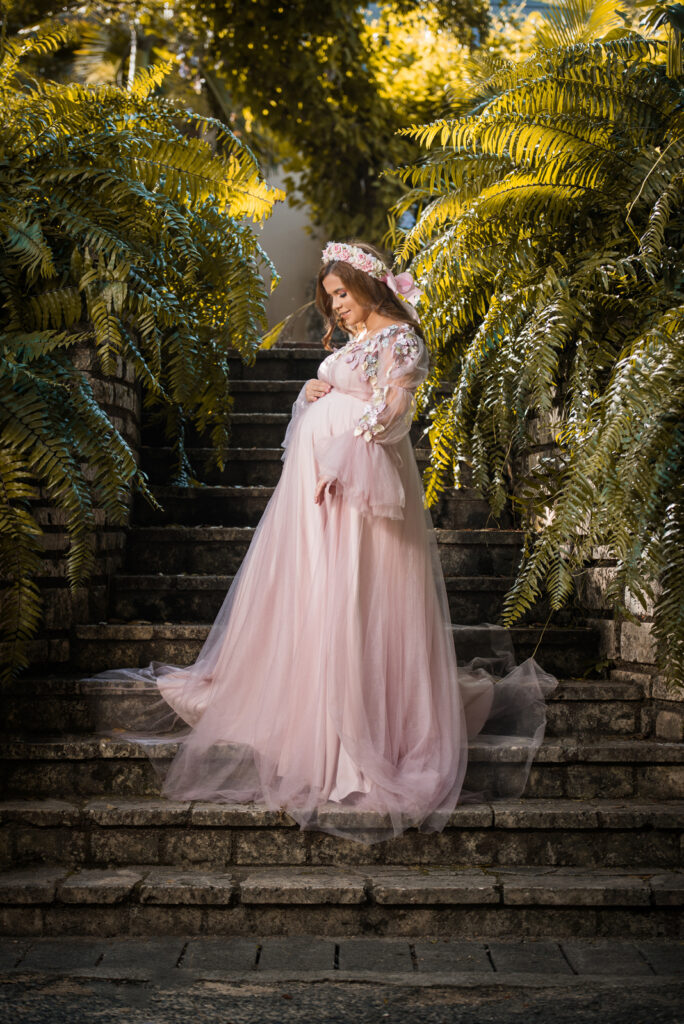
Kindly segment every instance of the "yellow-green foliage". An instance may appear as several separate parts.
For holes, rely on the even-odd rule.
[[[104,375],[113,372],[121,358],[131,362],[148,398],[210,430],[217,448],[226,443],[229,419],[227,351],[232,345],[247,359],[254,353],[264,326],[265,286],[259,269],[271,267],[247,221],[266,217],[278,195],[263,182],[251,154],[221,125],[203,120],[153,97],[164,68],[140,71],[130,92],[112,86],[96,88],[31,81],[22,74],[21,58],[49,53],[65,41],[63,32],[5,43],[0,64],[0,352],[0,574],[6,585],[2,593],[2,630],[11,668],[26,663],[26,643],[39,623],[39,599],[34,580],[40,561],[40,530],[30,508],[39,487],[65,514],[71,541],[67,572],[72,586],[85,580],[93,561],[88,539],[97,503],[114,522],[123,520],[130,484],[146,489],[131,450],[98,406],[86,378],[72,365],[71,350],[77,340],[93,343]]]
[[[290,183],[292,194],[305,199],[316,222],[334,237],[360,236],[379,242],[386,229],[387,209],[399,194],[395,182],[382,176],[386,168],[411,157],[413,149],[396,131],[404,124],[410,97],[405,96],[407,48],[404,36],[414,31],[416,11],[436,30],[447,21],[449,30],[466,43],[472,36],[471,25],[486,30],[488,10],[482,0],[389,0],[374,7],[387,23],[397,22],[403,30],[369,26],[370,11],[352,0],[329,0],[323,4],[302,0],[227,0],[210,8],[213,37],[209,50],[219,60],[229,91],[239,105],[249,107],[256,123],[265,126],[280,146],[288,171],[296,172]],[[422,79],[430,70],[423,66],[408,79],[425,100]],[[425,116],[433,116],[443,108],[443,87],[429,115],[414,105]],[[387,88],[391,67],[399,79],[396,89]]]
[[[662,663],[673,680],[684,677],[684,82],[668,73],[677,63],[666,59],[667,44],[613,32],[610,41],[539,51],[519,64],[507,63],[470,100],[470,112],[406,130],[427,149],[425,160],[400,172],[410,191],[394,215],[415,211],[416,222],[400,239],[399,250],[427,291],[423,319],[435,363],[422,402],[429,409],[435,383],[451,382],[451,395],[433,403],[432,461],[425,478],[430,501],[456,480],[459,459],[472,464],[475,479],[498,512],[509,499],[511,475],[517,473],[515,489],[530,531],[526,553],[506,605],[506,622],[516,621],[545,588],[555,609],[569,597],[575,575],[599,545],[618,560],[615,600],[619,606],[625,586],[645,604],[656,580],[654,633],[661,642]],[[554,415],[558,452],[526,474],[520,469],[530,445],[530,420]]]
[[[365,25],[362,37],[368,56],[368,63],[381,98],[390,103],[403,123],[421,116],[430,117],[447,110],[449,93],[464,88],[464,73],[470,54],[470,46],[438,23],[436,11],[418,10],[399,16],[395,11],[385,12]]]
[[[368,9],[353,0],[287,0],[226,0],[218,5],[201,0],[66,0],[52,13],[73,29],[73,42],[47,67],[51,73],[89,83],[126,82],[133,61],[142,64],[169,57],[174,69],[163,85],[199,112],[213,111],[219,118],[242,131],[263,160],[285,167],[290,201],[307,203],[310,217],[335,238],[357,234],[379,243],[387,228],[387,207],[402,193],[396,180],[382,176],[388,166],[414,158],[416,148],[396,132],[410,118],[433,118],[446,110],[445,88],[453,82],[457,63],[486,31],[489,19],[487,0],[387,0]],[[35,14],[53,7],[45,0],[33,0],[30,9]],[[21,3],[11,0],[15,25],[20,19]]]

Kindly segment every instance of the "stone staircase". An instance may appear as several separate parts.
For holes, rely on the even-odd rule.
[[[684,745],[658,740],[650,682],[627,673],[595,679],[599,653],[596,633],[568,615],[544,631],[533,615],[512,633],[519,661],[531,654],[562,680],[549,702],[547,737],[535,761],[523,799],[506,799],[504,783],[515,775],[516,751],[496,762],[485,744],[472,743],[467,787],[477,789],[500,777],[502,800],[458,806],[443,834],[407,833],[398,839],[364,845],[316,831],[302,832],[285,813],[250,807],[160,800],[155,763],[173,755],[174,743],[158,744],[150,751],[101,732],[130,723],[151,695],[140,685],[107,685],[79,678],[106,668],[160,661],[182,664],[193,661],[253,535],[253,531],[279,477],[282,437],[301,381],[314,374],[322,353],[294,347],[261,354],[252,368],[234,360],[232,392],[236,402],[231,447],[223,471],[209,470],[201,437],[190,437],[191,460],[207,486],[184,489],[167,485],[173,454],[150,427],[144,432],[141,456],[165,511],[136,502],[123,571],[111,580],[109,621],[75,628],[72,675],[37,674],[19,680],[0,693],[5,736],[0,755],[6,785],[0,812],[2,927],[4,934],[250,934],[496,936],[675,937],[681,935]],[[495,620],[518,557],[521,537],[509,522],[494,523],[477,492],[466,490],[445,500],[433,516],[447,587],[460,653],[478,649],[478,622]],[[369,831],[381,822],[331,807],[326,816]],[[418,461],[426,460],[417,431]]]

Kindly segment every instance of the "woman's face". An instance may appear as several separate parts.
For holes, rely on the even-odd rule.
[[[348,289],[339,276],[331,272],[323,280],[323,286],[331,299],[333,313],[343,327],[350,329],[366,320],[369,314],[370,310],[359,302]]]

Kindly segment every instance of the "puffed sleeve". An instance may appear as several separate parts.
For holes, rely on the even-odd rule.
[[[336,491],[363,514],[403,519],[404,492],[398,468],[400,460],[396,445],[409,433],[415,409],[415,391],[427,375],[429,366],[428,354],[420,337],[407,325],[379,342],[378,347],[368,354],[364,363],[364,375],[372,386],[372,396],[351,432],[317,440],[315,452],[321,477],[335,484]]]

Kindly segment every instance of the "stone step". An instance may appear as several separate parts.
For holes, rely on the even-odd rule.
[[[190,935],[358,935],[475,936],[575,937],[680,937],[684,872],[666,872],[648,864],[635,869],[574,869],[566,867],[428,868],[417,869],[379,866],[247,868],[211,872],[193,869],[183,871],[151,865],[72,871],[63,867],[32,868],[0,874],[3,933],[13,935]]]
[[[134,497],[133,518],[135,523],[145,525],[156,525],[182,523],[188,525],[256,526],[260,519],[275,488],[260,486],[241,487],[233,486],[183,487],[175,485],[154,485],[151,490],[163,508],[156,511],[139,493]]]
[[[238,353],[228,355],[230,381],[235,382],[242,380],[283,381],[303,381],[316,376],[320,363],[329,353],[322,347],[279,347],[258,352],[255,362],[245,364]]]
[[[160,575],[118,574],[111,579],[110,620],[115,621],[149,620],[160,622],[205,622],[216,617],[234,577],[229,575],[183,574]],[[453,621],[469,625],[484,622],[495,622],[499,619],[505,594],[514,581],[511,577],[459,576],[445,578],[451,616]],[[539,609],[535,608],[533,615],[540,618]]]
[[[252,365],[243,363],[239,356],[229,359],[231,383],[228,391],[234,400],[234,411],[231,421],[235,426],[235,417],[247,414],[252,420],[270,411],[278,416],[277,422],[286,424],[290,417],[292,405],[306,380],[316,376],[319,364],[326,355],[324,350],[308,350],[273,356],[262,352]],[[166,446],[169,442],[161,423],[153,416],[144,416],[141,428],[141,436],[144,446]],[[191,423],[187,423],[185,435],[186,443],[191,446],[206,444],[206,436]],[[242,431],[232,434],[234,444],[243,444],[235,438],[242,437]],[[279,444],[282,439],[282,433],[275,443]]]
[[[649,738],[654,736],[656,713],[641,684],[632,682],[619,683],[603,680],[560,680],[558,688],[547,697],[547,721],[546,734],[550,737],[568,737],[587,738],[596,734],[634,738]]]
[[[281,412],[253,413],[232,413],[230,423],[230,445],[234,448],[278,448],[282,451],[281,445],[291,416],[290,412]],[[165,446],[169,443],[159,431],[144,425],[141,432],[143,444],[147,446]],[[207,443],[205,438],[189,428],[186,435],[186,442],[189,447],[205,447]]]
[[[128,727],[159,699],[156,688],[142,683],[117,684],[84,678],[54,677],[24,677],[0,691],[0,718],[6,731],[27,735],[53,734],[58,730],[68,733],[84,733]],[[656,713],[641,684],[606,680],[584,680],[564,679],[547,699],[547,736],[573,736],[585,738],[595,735],[647,738],[654,735]]]
[[[235,573],[239,567],[254,536],[254,527],[191,526],[168,525],[159,527],[134,526],[129,533],[126,550],[126,571],[145,573]],[[523,535],[520,531],[489,529],[455,530],[437,529],[435,533],[443,571],[448,575],[476,575],[505,576],[513,573],[519,561]]]
[[[230,419],[230,447],[247,449],[254,448],[280,448],[291,416],[291,407],[286,411],[270,411],[232,412]],[[147,447],[169,447],[169,441],[161,426],[149,421],[143,421],[141,428],[141,443]],[[185,445],[191,449],[207,447],[211,444],[207,434],[200,433],[192,424],[188,424],[185,433]],[[424,433],[424,424],[417,422],[412,425],[410,436],[416,444]]]
[[[209,447],[186,448],[187,457],[198,480],[205,484],[227,486],[276,486],[281,474],[284,448],[228,448],[223,451],[224,467],[219,469],[214,463],[214,450]],[[162,485],[169,484],[175,472],[175,451],[169,446],[154,445],[141,447],[140,452],[141,467],[147,474],[152,483]],[[421,452],[420,468],[426,460]]]
[[[303,382],[299,380],[265,380],[244,379],[231,381],[230,394],[233,399],[235,412],[240,413],[284,412],[291,415],[292,407],[302,389]]]
[[[7,738],[0,745],[0,761],[6,777],[6,796],[29,797],[114,794],[146,797],[160,794],[159,777],[152,762],[162,764],[177,753],[178,742],[167,741],[147,742],[143,745],[110,736],[62,736],[57,737]],[[607,799],[678,800],[684,798],[684,744],[597,736],[586,739],[572,737],[546,738],[537,753],[524,794],[532,799]],[[477,793],[491,793],[502,799],[515,791],[528,752],[523,744],[498,749],[476,740],[469,744],[469,758],[465,789]]]
[[[91,674],[115,667],[148,665],[152,660],[174,665],[188,665],[194,663],[212,625],[205,623],[159,623],[145,622],[118,624],[104,623],[79,625],[73,628],[72,663],[76,671]],[[589,628],[558,626],[544,628],[539,626],[513,627],[510,632],[517,658],[521,662],[532,656],[548,671],[559,677],[582,676],[592,671],[598,662],[598,635]],[[458,659],[464,663],[481,654],[488,627],[461,626],[452,628]]]
[[[108,795],[91,799],[6,801],[0,804],[0,869],[41,864],[62,864],[72,867],[103,867],[146,863],[160,866],[216,868],[248,866],[375,864],[414,866],[508,866],[637,867],[644,862],[662,869],[680,863],[680,845],[684,836],[684,802],[585,800],[506,800],[458,806],[442,833],[426,833],[411,829],[400,837],[369,844],[313,830],[301,830],[287,813],[254,806],[130,798]],[[337,808],[329,811],[337,827],[353,828],[357,818],[367,835],[386,824],[380,816]]]
[[[532,657],[547,671],[559,678],[595,676],[599,658],[599,634],[592,628],[555,624],[545,626],[524,624],[515,626],[508,630],[515,654],[515,663],[520,663]],[[468,625],[454,624],[451,628],[459,664],[466,664],[481,656],[489,640],[491,629],[490,625]]]
[[[230,417],[230,445],[239,449],[251,449],[251,447],[274,447],[280,449],[292,415],[292,407],[286,412],[233,413]],[[168,447],[169,441],[161,426],[154,423],[143,421],[140,431],[140,440],[145,447]],[[185,429],[185,443],[190,450],[208,446],[211,442],[206,434],[201,433],[189,423]],[[416,444],[423,435],[426,424],[415,422],[411,429],[411,436]]]
[[[223,469],[214,465],[214,449],[207,447],[192,447],[186,449],[186,454],[196,478],[204,484],[227,486],[275,486],[281,476],[283,448],[245,448],[231,447],[223,451]],[[166,485],[172,480],[176,471],[176,453],[170,446],[152,445],[140,447],[140,464],[152,483]],[[415,450],[418,466],[422,473],[429,459],[429,450]]]
[[[211,485],[195,487],[183,487],[176,485],[156,485],[151,488],[162,509],[156,511],[139,493],[135,496],[133,510],[133,523],[145,526],[173,524],[195,525],[256,526],[273,492],[273,487],[257,486],[227,486]],[[443,498],[432,512],[433,524],[451,530],[488,529],[494,525],[488,504],[475,490],[464,488]]]
[[[228,448],[223,452],[224,464],[222,470],[212,464],[214,451],[207,447],[187,448],[187,456],[196,478],[205,484],[225,486],[261,486],[274,487],[281,476],[283,448]],[[169,483],[175,472],[175,452],[169,446],[142,446],[140,450],[140,464],[153,484],[164,485]]]

